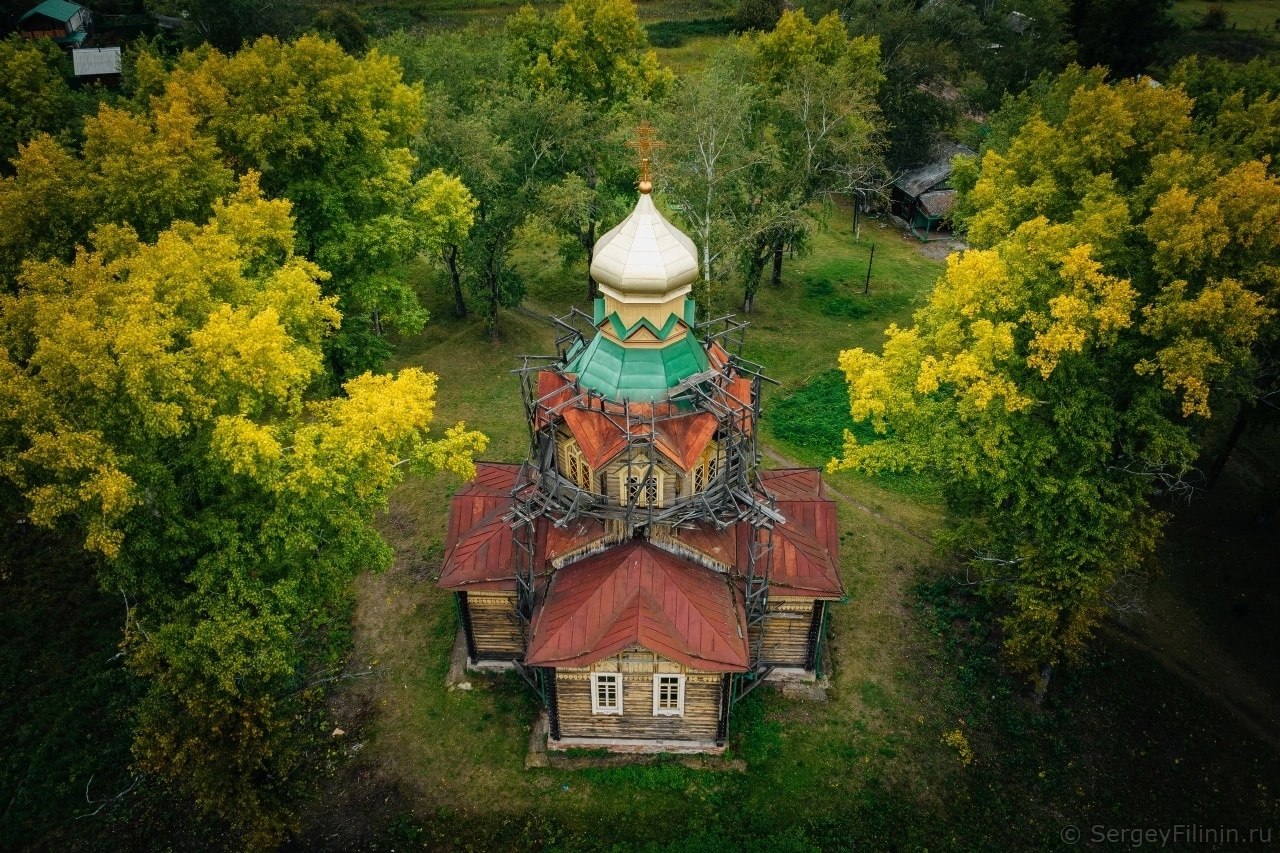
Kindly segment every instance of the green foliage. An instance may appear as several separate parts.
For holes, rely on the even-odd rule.
[[[654,48],[674,48],[683,46],[691,38],[710,36],[724,36],[730,34],[735,28],[734,20],[730,18],[704,18],[706,19],[672,21],[668,20],[652,22],[645,25],[648,41]]]
[[[179,29],[179,35],[188,46],[195,47],[205,44],[224,52],[235,51],[264,34],[286,39],[298,31],[301,20],[301,5],[278,3],[267,0],[145,0],[145,5],[150,12],[184,19],[184,26]]]
[[[649,49],[645,31],[630,0],[571,0],[552,13],[538,14],[532,5],[524,6],[508,20],[506,27],[507,47],[516,79],[537,89],[558,86],[589,100],[616,104],[635,98],[646,98],[659,95],[673,83],[673,74],[659,66],[656,55]]]
[[[62,51],[49,40],[33,41],[21,38],[15,34],[0,40],[0,175],[11,174],[10,162],[18,153],[19,147],[42,133],[50,133],[65,143],[72,140],[81,117],[81,101],[72,92],[66,81],[66,58]]]
[[[418,331],[427,318],[417,296],[396,273],[403,262],[430,248],[433,238],[418,210],[426,185],[414,183],[417,162],[409,146],[425,123],[425,101],[421,88],[404,84],[397,61],[374,51],[359,60],[345,53],[337,44],[306,35],[289,45],[266,37],[232,56],[211,52],[185,54],[165,81],[159,104],[182,105],[198,118],[201,131],[210,134],[235,170],[259,169],[265,192],[295,202],[299,239],[305,253],[332,274],[330,285],[346,321],[329,350],[331,366],[338,379],[381,366],[386,348],[369,337],[382,335],[384,324],[406,334]]]
[[[148,685],[137,714],[134,754],[138,767],[181,783],[204,809],[241,828],[250,847],[273,843],[288,825],[305,780],[306,745],[315,734],[319,673],[338,665],[350,581],[360,571],[387,565],[390,553],[370,523],[407,461],[469,475],[471,454],[484,447],[484,437],[455,426],[434,442],[425,438],[434,410],[435,376],[416,370],[350,380],[341,399],[306,403],[303,394],[322,370],[321,340],[341,319],[318,285],[324,273],[296,253],[288,203],[263,200],[251,174],[203,227],[180,222],[146,244],[128,227],[102,226],[71,265],[51,262],[26,266],[18,294],[0,302],[0,441],[4,449],[2,475],[21,494],[31,523],[64,532],[103,557],[98,583],[132,599],[123,644],[131,670]]]
[[[1149,71],[1151,65],[1160,58],[1165,42],[1177,33],[1177,26],[1170,14],[1173,0],[1072,0],[1070,12],[1071,31],[1077,46],[1077,59],[1086,67],[1100,65],[1109,69],[1117,80]]]
[[[782,0],[740,0],[733,21],[734,26],[738,31],[757,30],[763,32],[773,30],[783,13],[786,5]]]
[[[947,540],[987,582],[983,588],[1004,606],[1005,650],[1024,672],[1078,659],[1118,586],[1146,572],[1163,517],[1149,502],[1160,490],[1184,488],[1210,416],[1252,396],[1257,347],[1274,338],[1274,311],[1280,280],[1272,261],[1277,237],[1260,223],[1280,215],[1280,186],[1260,160],[1233,165],[1206,151],[1192,129],[1190,98],[1140,79],[1108,87],[1073,70],[1049,89],[1043,108],[1014,102],[1012,124],[1018,127],[1005,150],[987,149],[978,172],[961,169],[971,251],[955,257],[911,329],[889,327],[882,357],[851,349],[840,356],[850,386],[853,416],[891,437],[866,445],[849,436],[842,464],[864,471],[931,470],[942,478],[955,523]]]
[[[30,142],[14,162],[15,176],[0,180],[0,217],[8,224],[0,236],[0,281],[12,290],[23,261],[69,260],[95,227],[106,224],[126,225],[145,239],[153,239],[174,220],[205,221],[213,201],[231,189],[233,178],[212,139],[197,130],[197,119],[181,104],[165,104],[149,115],[103,105],[96,116],[85,119],[80,156],[46,134]]]

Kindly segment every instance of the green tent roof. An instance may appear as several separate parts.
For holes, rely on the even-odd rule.
[[[569,354],[564,372],[577,374],[579,384],[593,390],[614,401],[626,400],[648,402],[664,398],[668,390],[690,376],[707,369],[708,363],[705,353],[693,334],[689,334],[662,348],[624,347],[598,334],[589,344],[576,346]]]
[[[31,16],[39,14],[65,23],[84,7],[66,0],[46,0],[24,14],[19,20],[24,21]]]

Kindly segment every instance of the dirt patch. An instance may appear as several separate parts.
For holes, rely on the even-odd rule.
[[[955,240],[938,240],[917,243],[917,252],[925,257],[936,260],[945,260],[950,254],[965,251],[969,247],[964,242]]]

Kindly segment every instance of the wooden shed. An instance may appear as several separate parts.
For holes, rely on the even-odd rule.
[[[922,240],[947,238],[950,234],[951,216],[955,203],[955,190],[949,183],[952,159],[959,154],[974,155],[972,150],[958,143],[944,142],[936,145],[932,148],[927,162],[906,172],[893,182],[891,188],[891,211],[903,220],[913,235]]]
[[[45,0],[21,16],[17,27],[23,37],[33,39],[48,38],[65,47],[72,47],[82,45],[90,33],[92,22],[92,14],[89,9],[68,0]]]

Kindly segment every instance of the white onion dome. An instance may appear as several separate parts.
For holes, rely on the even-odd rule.
[[[689,292],[692,283],[698,276],[697,250],[692,240],[664,218],[657,209],[648,193],[642,193],[632,213],[600,238],[595,245],[590,271],[603,294],[624,303],[651,303],[666,302]]]

